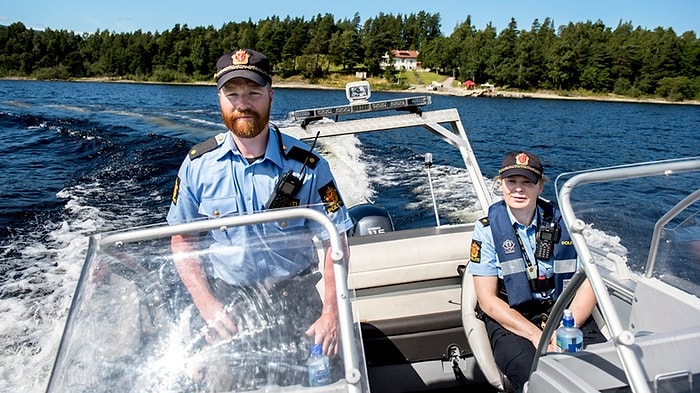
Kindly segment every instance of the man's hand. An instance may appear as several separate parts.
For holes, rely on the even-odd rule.
[[[236,326],[226,311],[224,306],[213,298],[210,300],[196,305],[202,318],[206,324],[203,329],[203,333],[205,338],[208,343],[212,344],[222,340],[230,340],[238,331]]]
[[[331,252],[330,243],[326,240],[324,243],[325,257],[323,267],[324,297],[324,305],[321,317],[315,321],[305,333],[314,340],[314,344],[322,344],[323,348],[323,353],[331,357],[336,356],[339,351],[338,338],[339,324],[335,280],[334,263],[332,259]],[[347,239],[343,238],[344,258],[344,262],[348,266],[349,251]]]
[[[207,342],[212,343],[221,340],[227,340],[237,333],[237,328],[221,303],[213,296],[204,271],[192,245],[194,241],[192,237],[187,235],[174,235],[171,240],[171,246],[177,272],[188,291],[205,324],[203,333]]]
[[[304,334],[314,339],[314,344],[323,344],[323,353],[331,357],[338,355],[338,320],[337,315],[333,315],[330,313],[323,313],[319,319],[318,318]]]

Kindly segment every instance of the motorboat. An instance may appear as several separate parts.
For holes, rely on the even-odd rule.
[[[312,206],[289,208],[174,225],[154,225],[93,235],[46,392],[252,391],[257,392],[396,392],[509,391],[509,383],[495,365],[483,324],[475,315],[476,296],[467,270],[473,223],[441,224],[426,228],[399,230],[393,227],[391,212],[370,202],[349,208],[355,227],[347,233],[339,233],[330,220]],[[591,192],[584,192],[583,204],[575,198],[581,188],[639,179],[660,178],[664,183],[677,176],[697,188],[700,157],[696,157],[563,174],[557,199],[583,265],[555,305],[550,320],[558,320],[583,278],[590,280],[598,301],[595,317],[609,341],[572,353],[547,353],[545,342],[540,343],[526,392],[623,392],[698,391],[700,367],[700,254],[688,254],[689,244],[700,241],[699,190],[684,188],[688,195],[672,202],[657,218],[647,217],[649,246],[644,253],[630,254],[622,247],[602,243],[604,228],[592,214]],[[293,345],[275,342],[285,324],[284,316],[267,317],[230,340],[210,345],[192,330],[192,302],[176,274],[170,240],[174,234],[200,234],[201,242],[192,256],[203,257],[210,249],[209,232],[236,229],[253,232],[267,225],[292,225],[312,221],[319,232],[254,240],[237,247],[262,251],[310,245],[316,249],[320,266],[324,263],[320,239],[330,239],[338,303],[341,351],[333,363],[335,376],[329,385],[313,388],[303,381],[307,370],[289,359],[301,351]],[[279,129],[307,140],[396,130],[425,131],[459,151],[469,180],[467,191],[477,198],[472,208],[484,216],[495,197],[483,176],[456,108],[428,111],[430,95],[371,102],[369,84],[355,83],[347,88],[348,105],[300,110],[290,113],[290,124]],[[227,374],[228,388],[219,390],[214,366],[223,360],[235,376]],[[543,336],[552,335],[557,324],[548,324]],[[264,298],[254,312],[265,314]]]

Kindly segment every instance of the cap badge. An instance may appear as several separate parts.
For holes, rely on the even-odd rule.
[[[237,65],[244,65],[249,64],[249,60],[250,56],[246,51],[242,50],[238,50],[231,56],[232,62],[232,64]]]
[[[528,155],[524,153],[521,153],[516,156],[516,161],[517,165],[528,166],[529,162],[529,158]]]

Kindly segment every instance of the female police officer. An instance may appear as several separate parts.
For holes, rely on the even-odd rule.
[[[551,203],[540,198],[544,184],[543,167],[538,156],[528,152],[519,151],[510,153],[504,159],[498,175],[504,199],[490,206],[488,216],[476,221],[472,240],[469,271],[474,276],[474,284],[481,316],[485,323],[497,364],[515,390],[520,392],[527,379],[542,332],[542,315],[549,312],[554,301],[577,268],[576,252],[558,212]],[[588,321],[595,304],[595,298],[587,280],[579,289],[570,307],[577,324]]]

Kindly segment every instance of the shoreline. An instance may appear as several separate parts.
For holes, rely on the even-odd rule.
[[[654,104],[688,105],[700,105],[700,101],[695,100],[681,101],[671,101],[655,98],[636,98],[613,95],[601,96],[567,96],[554,93],[535,92],[496,91],[496,97],[519,98],[552,99],[569,100],[583,100],[588,101],[611,102],[643,103]]]
[[[700,105],[700,101],[695,100],[679,101],[672,101],[656,98],[638,98],[619,96],[610,94],[598,96],[594,95],[570,96],[563,95],[552,92],[542,91],[530,92],[503,90],[496,88],[493,93],[484,94],[483,97],[492,98],[521,98],[544,99],[574,100],[587,101],[612,102],[642,103],[657,104],[684,105]],[[440,87],[435,90],[431,90],[423,86],[412,86],[406,90],[385,90],[392,92],[415,92],[423,94],[462,96],[466,98],[481,98],[477,96],[470,96],[464,88],[446,87]],[[273,88],[280,88],[317,89],[340,90],[344,88],[307,83],[296,81],[273,81]]]
[[[413,92],[424,94],[447,95],[469,98],[505,98],[520,99],[524,98],[539,99],[551,99],[608,102],[616,102],[676,105],[700,105],[700,101],[696,100],[676,101],[670,101],[658,98],[638,98],[621,96],[608,93],[604,95],[564,95],[549,91],[537,91],[533,92],[523,91],[514,91],[496,88],[493,92],[480,92],[483,94],[469,94],[466,89],[455,87],[438,87],[435,91],[420,85],[412,85],[407,89],[389,89],[380,91],[408,93]],[[65,81],[84,82],[138,83],[147,84],[202,85],[215,85],[215,82],[159,82],[104,78],[79,78]],[[295,80],[296,81],[273,80],[273,88],[287,88],[329,90],[344,90],[344,88],[320,84],[316,84]],[[0,80],[37,80],[29,78],[0,78]]]

